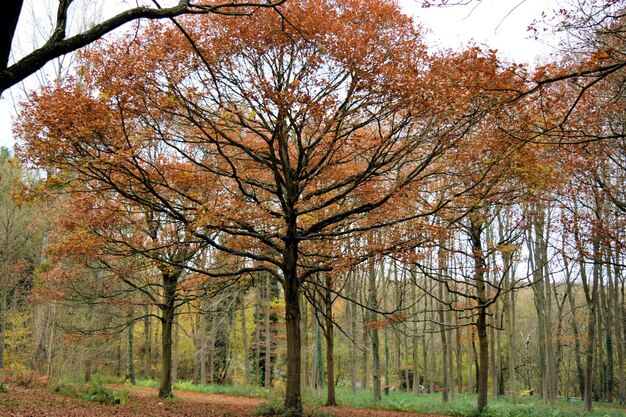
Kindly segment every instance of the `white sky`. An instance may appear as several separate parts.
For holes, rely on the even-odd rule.
[[[532,64],[545,59],[551,50],[550,46],[542,42],[529,39],[530,33],[526,30],[530,23],[541,16],[542,10],[548,12],[556,7],[558,0],[480,0],[469,5],[440,8],[433,7],[424,9],[415,0],[398,0],[406,13],[412,16],[430,30],[426,42],[434,47],[458,49],[472,41],[481,46],[497,50],[505,57],[514,61]],[[0,146],[13,147],[14,141],[11,130],[11,120],[15,112],[14,97],[22,95],[18,87],[4,93],[0,101]],[[21,22],[21,29],[19,42],[23,47],[32,36],[32,27]],[[58,0],[32,0],[40,3],[46,1],[55,5]],[[37,85],[36,79],[27,83],[31,89]],[[88,0],[95,4],[98,1]],[[118,5],[124,2],[117,0]]]

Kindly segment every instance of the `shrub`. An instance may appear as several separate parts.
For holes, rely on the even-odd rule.
[[[277,402],[264,402],[259,404],[256,409],[254,414],[257,416],[279,416],[285,411],[283,405]]]
[[[128,391],[116,391],[109,389],[102,384],[94,384],[89,387],[83,395],[83,398],[90,401],[106,404],[125,404],[128,400]]]

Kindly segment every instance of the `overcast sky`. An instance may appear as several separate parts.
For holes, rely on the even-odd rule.
[[[514,61],[532,64],[542,61],[553,50],[545,42],[529,39],[530,34],[527,30],[528,25],[541,16],[542,10],[547,12],[556,7],[557,0],[481,0],[468,5],[439,8],[422,8],[416,0],[398,0],[405,12],[420,22],[428,29],[427,42],[433,47],[458,49],[472,41],[481,46],[497,50],[504,56]],[[12,147],[14,143],[11,131],[11,118],[14,113],[14,104],[11,96],[19,95],[19,91],[15,89],[4,93],[0,102],[0,146]],[[25,50],[32,37],[32,26],[21,22],[20,44]],[[58,0],[32,0],[32,2],[52,4],[56,5]],[[36,80],[30,80],[29,86],[37,86]],[[102,4],[95,0],[85,0],[94,4]],[[45,7],[37,7],[38,11],[45,10]],[[125,2],[118,0],[117,5]]]

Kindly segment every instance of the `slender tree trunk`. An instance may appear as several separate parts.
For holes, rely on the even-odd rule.
[[[463,352],[461,340],[462,336],[461,331],[461,327],[459,321],[458,315],[456,315],[455,318],[456,327],[455,331],[456,347],[456,357],[457,387],[457,392],[462,393],[463,391],[463,369],[462,362]]]
[[[600,267],[597,256],[599,255],[599,237],[595,235],[593,241],[593,251],[594,259],[591,286],[588,280],[586,265],[583,258],[585,253],[579,231],[577,226],[578,218],[578,209],[574,200],[574,236],[578,252],[581,281],[587,306],[587,333],[586,337],[587,343],[585,355],[585,360],[584,378],[585,382],[583,398],[585,412],[591,412],[592,407],[593,379],[596,328],[596,313],[598,288],[600,277]]]
[[[439,331],[441,340],[442,352],[442,375],[443,379],[442,396],[443,402],[448,402],[449,398],[448,396],[449,390],[449,364],[448,366],[449,359],[447,346],[448,346],[446,325],[444,309],[445,308],[442,303],[439,307],[439,324],[440,328]],[[440,282],[438,286],[440,300],[444,300],[444,285]]]
[[[254,343],[255,349],[255,374],[256,384],[261,385],[263,381],[263,377],[261,374],[261,327],[263,298],[262,293],[263,286],[259,284],[257,288],[256,294],[255,317],[254,315],[255,321]]]
[[[152,347],[151,338],[151,319],[149,315],[151,307],[146,305],[146,310],[147,310],[143,319],[144,337],[143,347],[142,352],[143,372],[143,378],[147,379],[151,378]]]
[[[7,298],[5,291],[0,290],[0,369],[4,368],[5,344],[6,315],[7,306],[7,302],[6,298]]]
[[[92,361],[90,356],[88,356],[86,360],[85,367],[84,381],[85,383],[89,383],[91,381],[92,367]]]
[[[371,258],[369,262],[368,289],[368,305],[371,310],[370,317],[369,330],[372,347],[372,373],[374,393],[374,397],[376,401],[382,400],[380,369],[380,357],[379,348],[380,350],[379,334],[376,322],[377,316],[375,312],[378,308],[377,301],[377,285],[376,278],[375,261]]]
[[[264,298],[265,304],[264,327],[265,341],[264,372],[264,384],[265,388],[271,388],[271,358],[272,350],[271,327],[270,316],[271,314],[270,305],[272,298],[270,288],[270,277],[266,275],[265,290],[265,296]]]
[[[319,321],[319,315],[317,311],[314,313],[316,320],[314,321],[315,331],[315,339],[314,337],[315,344],[314,348],[315,350],[315,354],[314,356],[315,360],[313,369],[314,375],[314,379],[315,383],[314,388],[319,388],[323,386],[324,364],[323,358],[322,335],[322,331]]]
[[[130,381],[131,385],[136,385],[136,379],[134,359],[134,327],[133,312],[132,307],[129,311],[129,315],[130,321],[128,328],[127,352],[128,360],[128,378]]]
[[[345,300],[345,314],[349,324],[349,333],[351,340],[348,340],[349,348],[350,377],[351,381],[351,387],[352,393],[356,393],[357,389],[357,363],[356,352],[357,324],[357,314],[356,303]],[[347,298],[351,300],[356,300],[356,291],[352,289],[357,287],[356,286],[352,279],[348,278],[348,281],[346,285]]]
[[[173,326],[174,326],[173,333],[173,338],[172,361],[172,375],[171,377],[173,386],[177,380],[177,376],[179,357],[179,330],[178,319],[175,315]]]
[[[490,353],[489,357],[490,361],[489,368],[490,366],[490,373],[492,388],[492,396],[495,401],[498,395],[498,387],[499,387],[497,371],[497,361],[498,351],[496,351],[496,339],[495,330],[497,319],[497,311],[498,307],[495,304],[494,313],[490,318],[491,324],[489,327],[489,338],[490,348],[489,346]]]
[[[251,385],[251,373],[250,364],[249,349],[248,334],[246,322],[246,307],[245,294],[241,296],[241,329],[242,333],[243,353],[243,357],[245,377],[245,385]]]
[[[485,260],[485,256],[482,247],[481,234],[484,227],[484,222],[471,217],[470,222],[470,238],[472,245],[472,255],[474,262],[474,275],[478,305],[476,328],[479,342],[479,358],[477,384],[478,384],[478,395],[477,404],[479,412],[483,411],[487,405],[487,400],[489,371],[488,367],[489,357],[489,344],[487,328],[487,300],[485,276],[486,267]]]
[[[619,390],[619,405],[622,406],[626,403],[626,382],[624,374],[624,343],[620,343],[623,339],[623,325],[621,317],[622,316],[619,295],[619,279],[620,273],[619,260],[615,258],[613,274],[609,274],[609,278],[614,277],[609,283],[611,287],[610,293],[613,313],[615,324],[615,334],[618,364],[617,369],[618,375],[617,375]],[[609,252],[609,261],[613,262],[613,255]]]
[[[414,317],[412,341],[413,369],[413,383],[412,390],[413,394],[418,394],[420,390],[419,356],[419,339],[418,335],[417,312],[418,308],[417,303],[418,299],[417,282],[413,285],[413,315]],[[415,264],[411,264],[411,278],[416,281],[417,281],[417,277]],[[407,379],[407,385],[408,383],[408,377]]]
[[[503,306],[503,312],[506,323],[506,339],[508,366],[509,398],[513,404],[517,404],[517,385],[516,362],[515,335],[516,330],[515,309],[515,294],[514,290],[515,284],[515,275],[513,270],[512,253],[502,251],[502,258],[505,290]],[[507,219],[498,214],[498,227],[500,240],[504,242],[506,238],[505,223]]]
[[[371,372],[370,359],[371,339],[369,334],[368,325],[370,315],[367,309],[362,309],[362,323],[363,321],[362,330],[362,339],[363,343],[362,368],[363,371],[361,381],[361,385],[363,389],[367,390],[370,386],[370,374]]]
[[[324,299],[325,309],[325,328],[326,350],[327,382],[327,406],[336,406],[335,385],[334,352],[334,334],[333,311],[332,312],[333,302],[332,293],[331,289],[333,285],[331,273],[326,273],[326,287]]]

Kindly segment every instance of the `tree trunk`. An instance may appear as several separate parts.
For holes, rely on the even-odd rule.
[[[357,327],[357,313],[356,302],[348,302],[346,299],[345,304],[345,314],[349,321],[350,335],[351,340],[348,341],[349,345],[349,357],[350,367],[351,387],[352,393],[356,393],[357,389],[357,360],[356,349]],[[356,285],[353,279],[348,279],[346,286],[346,290],[348,294],[348,298],[356,301]]]
[[[336,406],[335,386],[334,357],[334,328],[332,307],[333,305],[332,293],[330,289],[333,284],[331,273],[326,273],[326,290],[324,299],[325,305],[325,316],[326,326],[325,330],[326,346],[327,386],[327,399],[326,406]]]
[[[132,315],[132,308],[129,314],[131,319],[128,328],[128,341],[127,345],[128,367],[128,378],[130,381],[131,385],[136,385],[136,379],[134,359],[134,323]]]
[[[372,347],[372,376],[375,401],[380,401],[382,398],[380,368],[380,355],[379,351],[380,347],[379,334],[376,322],[377,318],[375,311],[378,308],[377,303],[377,288],[375,262],[373,258],[370,258],[369,263],[368,288],[368,305],[370,309],[370,313],[369,330]]]
[[[163,273],[163,299],[161,307],[162,311],[162,316],[161,321],[162,325],[161,338],[161,374],[159,390],[158,394],[159,398],[167,398],[172,396],[172,332],[175,315],[175,307],[177,279],[179,274],[171,274]]]
[[[85,383],[89,383],[91,380],[92,365],[92,361],[90,357],[89,356],[86,360],[85,368],[84,381]]]
[[[23,0],[13,0],[5,3],[3,6],[3,12],[0,18],[0,70],[4,70],[7,68],[9,59],[11,54],[11,49],[15,32],[21,12],[23,3]]]
[[[621,315],[621,309],[619,297],[619,281],[620,273],[619,260],[615,259],[614,265],[615,265],[613,274],[609,274],[609,280],[613,275],[613,280],[608,282],[611,287],[610,293],[615,325],[615,334],[618,366],[617,367],[618,375],[617,375],[619,390],[619,405],[622,406],[626,403],[626,381],[624,375],[624,344],[619,342],[623,340],[623,333]],[[609,252],[609,261],[612,262],[612,256]]]
[[[503,302],[503,312],[506,323],[505,333],[507,350],[509,393],[510,400],[513,404],[517,404],[517,376],[516,371],[515,328],[515,294],[514,290],[516,278],[513,270],[512,253],[503,251],[501,252],[503,268],[505,291]],[[506,223],[508,218],[504,218],[498,213],[498,228],[500,241],[505,241],[506,237]]]
[[[144,339],[142,352],[143,372],[143,379],[149,379],[152,377],[151,368],[152,356],[151,329],[150,306],[146,306],[146,310],[145,316],[143,319],[144,335]]]
[[[420,390],[419,356],[419,348],[418,327],[417,321],[415,318],[413,326],[412,344],[413,364],[413,383],[412,390],[413,394],[418,394]],[[414,317],[417,317],[417,309],[418,311],[417,302],[418,300],[417,285],[413,285],[413,313]],[[417,278],[415,264],[411,264],[411,278],[417,282]],[[408,383],[408,377],[407,379],[407,385]]]
[[[298,253],[297,242],[287,240],[284,255],[284,272],[285,314],[285,318],[287,345],[287,373],[285,406],[295,415],[302,415],[301,389],[301,335],[300,322],[301,318],[300,303],[300,280],[296,273]],[[291,232],[295,235],[295,230]]]
[[[6,313],[7,305],[6,294],[4,291],[0,291],[0,369],[4,368],[5,344],[5,339],[6,317]]]
[[[265,305],[264,324],[265,346],[264,353],[265,351],[264,362],[264,388],[271,388],[271,352],[272,354],[271,323],[270,319],[271,311],[270,307],[271,300],[270,281],[270,277],[266,275],[265,286],[265,295],[264,299]]]
[[[442,398],[443,402],[448,402],[449,384],[449,365],[447,333],[444,309],[444,305],[440,304],[438,313],[439,317],[439,331],[441,340],[442,352],[442,375],[443,379],[442,394]],[[444,287],[443,283],[439,283],[438,286],[440,300],[444,300]],[[441,274],[441,267],[440,272]]]
[[[243,353],[243,357],[245,377],[245,385],[251,385],[251,374],[249,352],[249,348],[248,335],[246,321],[246,308],[245,293],[241,298],[241,325],[242,333]]]
[[[178,367],[179,357],[179,330],[178,319],[175,315],[173,326],[174,326],[173,333],[173,338],[172,361],[172,369],[171,374],[172,385],[176,384]]]
[[[479,357],[477,382],[478,388],[478,397],[477,404],[479,413],[483,411],[487,405],[487,400],[489,371],[488,367],[489,357],[489,345],[487,327],[487,308],[486,304],[487,300],[485,277],[486,266],[484,253],[482,249],[481,233],[484,226],[482,221],[472,218],[470,221],[470,238],[472,245],[472,255],[474,262],[474,270],[476,290],[478,305],[477,320],[476,325],[479,343]]]
[[[586,339],[587,343],[585,355],[586,360],[585,362],[584,377],[585,383],[583,397],[585,412],[591,412],[592,406],[594,358],[595,351],[596,321],[596,308],[597,304],[598,288],[600,277],[599,251],[600,247],[599,236],[595,235],[593,239],[593,264],[592,281],[591,286],[588,279],[584,257],[585,252],[577,225],[578,209],[574,200],[574,236],[578,252],[578,259],[581,278],[581,282],[584,293],[587,306],[587,335]],[[597,218],[602,218],[599,214]]]

